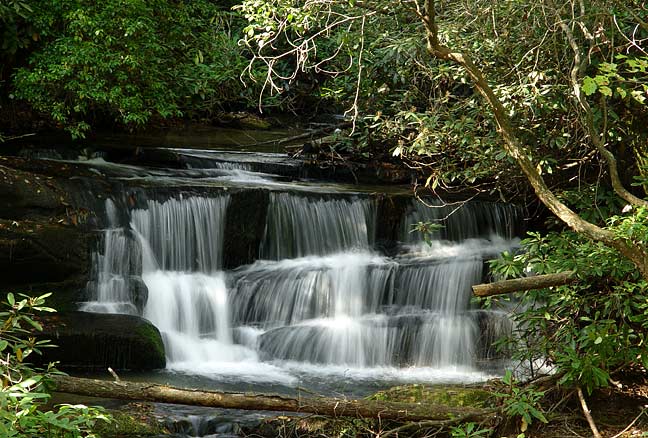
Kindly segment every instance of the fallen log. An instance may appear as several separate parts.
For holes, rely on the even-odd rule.
[[[443,421],[461,417],[463,421],[482,420],[496,415],[494,409],[484,409],[413,403],[400,403],[376,401],[363,399],[359,400],[319,397],[294,398],[278,395],[268,395],[252,393],[233,393],[180,388],[152,383],[121,381],[111,381],[63,376],[53,376],[55,391],[77,395],[200,406],[217,408],[308,413],[334,417],[377,418],[404,421],[436,420]]]
[[[259,142],[258,142],[250,146],[280,145],[294,142],[298,140],[309,139],[317,135],[326,134],[332,132],[336,129],[340,129],[345,128],[351,126],[351,122],[346,122],[335,125],[331,125],[316,129],[312,130],[293,136]]]
[[[577,279],[575,271],[566,271],[555,274],[547,274],[508,280],[476,285],[472,286],[474,296],[485,297],[523,291],[539,289],[569,284]]]

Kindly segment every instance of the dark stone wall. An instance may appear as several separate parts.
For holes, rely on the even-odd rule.
[[[87,231],[82,225],[87,213],[71,204],[70,193],[63,179],[52,175],[66,175],[67,165],[57,169],[52,163],[46,162],[41,169],[24,160],[1,157],[0,165],[0,298],[9,292],[41,295],[50,291],[52,295],[47,301],[47,305],[62,310],[74,310],[82,297],[89,273],[91,250],[96,241],[96,233]]]
[[[264,234],[269,198],[269,191],[261,189],[246,189],[230,193],[230,203],[227,211],[223,251],[223,261],[225,269],[231,269],[243,265],[251,263],[258,258],[260,244]]]
[[[412,196],[400,195],[381,194],[377,196],[377,212],[376,235],[376,248],[388,255],[392,255],[397,251],[397,247],[400,236],[400,228],[401,220],[411,206],[412,202]]]

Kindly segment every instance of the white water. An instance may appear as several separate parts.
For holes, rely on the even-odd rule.
[[[293,195],[288,193],[271,193],[266,229],[261,251],[262,258],[278,260],[313,255],[323,255],[353,249],[368,249],[373,242],[375,223],[375,206],[371,200],[354,198],[346,199],[315,199]]]
[[[412,223],[427,217],[417,206],[403,220],[403,253],[394,259],[372,252],[377,211],[372,200],[353,197],[332,198],[272,193],[261,255],[268,258],[229,272],[222,272],[222,249],[228,197],[182,197],[163,201],[149,200],[144,208],[129,211],[130,227],[120,229],[113,203],[106,203],[111,228],[104,232],[104,250],[96,255],[96,284],[89,289],[92,298],[81,309],[113,313],[139,313],[156,325],[163,335],[169,369],[188,374],[202,374],[218,380],[295,384],[301,374],[404,381],[472,381],[486,378],[476,367],[477,359],[491,355],[490,342],[511,327],[472,308],[470,287],[482,280],[484,260],[516,245],[510,225],[498,223],[501,217],[510,219],[514,216],[506,208],[494,207],[494,213],[481,203],[475,210],[444,220],[454,228],[444,236],[457,241],[436,240],[429,246],[408,231]],[[149,291],[145,306],[138,306],[131,292],[133,277],[141,278]]]
[[[214,198],[193,197],[176,199],[170,199],[165,202],[149,201],[146,209],[139,209],[131,211],[131,228],[139,233],[151,249],[156,263],[161,269],[172,270],[184,270],[204,272],[215,272],[222,266],[222,246],[226,209],[229,202],[229,196],[219,196]]]

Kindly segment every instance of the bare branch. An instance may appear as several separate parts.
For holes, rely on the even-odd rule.
[[[577,392],[582,409],[585,416],[592,432],[595,438],[602,438],[592,417],[583,394],[581,387],[577,387]]]

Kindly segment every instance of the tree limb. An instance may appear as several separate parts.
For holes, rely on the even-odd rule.
[[[515,279],[501,281],[485,284],[480,284],[472,286],[474,295],[480,297],[485,297],[529,290],[541,289],[545,288],[565,285],[575,281],[577,277],[574,271],[566,271],[561,273],[540,275]]]
[[[616,158],[612,152],[606,148],[602,137],[597,131],[595,124],[592,110],[588,102],[581,93],[580,84],[581,77],[585,69],[587,63],[586,58],[582,56],[579,46],[573,33],[565,21],[561,20],[559,24],[566,37],[569,44],[574,54],[574,64],[570,75],[571,85],[574,92],[574,96],[584,113],[584,123],[594,146],[601,155],[608,165],[608,170],[613,188],[616,194],[632,205],[648,207],[648,201],[637,197],[628,191],[620,180]]]
[[[427,47],[430,54],[438,59],[452,61],[463,67],[471,78],[477,90],[485,99],[491,108],[500,133],[504,141],[504,148],[508,155],[513,158],[524,173],[541,202],[554,214],[573,230],[593,240],[601,242],[617,250],[636,265],[643,278],[648,280],[648,254],[644,248],[620,238],[611,231],[602,228],[585,220],[559,200],[557,196],[550,190],[530,158],[531,154],[521,142],[515,133],[512,122],[507,111],[486,80],[482,72],[473,62],[468,55],[458,52],[453,52],[447,47],[441,44],[438,38],[438,28],[435,20],[436,14],[434,0],[425,0],[425,16],[422,20],[426,30],[427,42]]]

